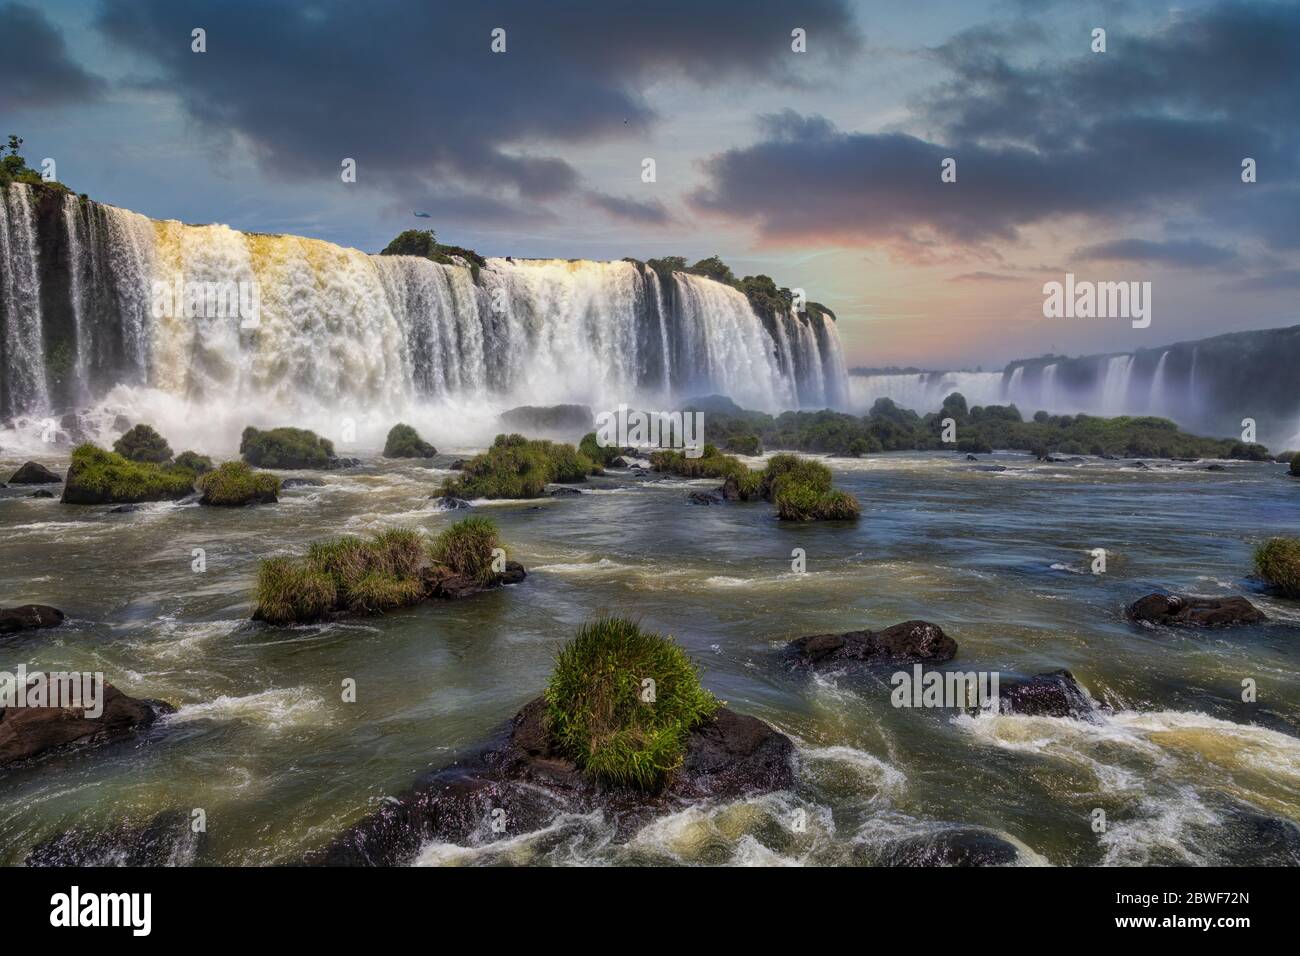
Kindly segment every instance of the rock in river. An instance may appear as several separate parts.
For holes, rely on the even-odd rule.
[[[144,867],[181,866],[193,865],[206,842],[206,831],[195,833],[192,827],[190,814],[180,810],[161,812],[144,823],[123,822],[103,831],[78,827],[36,845],[23,862],[30,867],[98,867],[111,866]]]
[[[76,744],[99,744],[123,739],[136,729],[151,724],[161,715],[172,712],[173,708],[164,702],[131,698],[106,682],[102,686],[102,713],[97,717],[88,715],[85,709],[72,707],[9,706],[0,711],[0,767],[41,754],[50,750]]]
[[[55,484],[64,481],[59,475],[39,463],[32,461],[28,461],[19,468],[9,480],[9,484]]]
[[[10,608],[0,608],[0,634],[7,634],[25,630],[30,630],[54,627],[62,623],[66,617],[62,611],[48,605],[29,604]]]
[[[957,650],[957,643],[936,625],[921,620],[913,620],[897,624],[878,632],[866,630],[808,636],[797,639],[787,646],[786,656],[796,666],[817,669],[853,663],[871,666],[884,666],[914,663],[941,663],[953,659]]]
[[[1021,680],[1015,679],[999,681],[999,712],[1028,716],[1067,717],[1089,720],[1097,709],[1097,705],[1068,670],[1061,669]]]
[[[344,832],[325,848],[308,856],[308,862],[327,865],[393,865],[409,862],[429,840],[475,846],[541,829],[565,813],[588,814],[598,809],[616,821],[619,834],[626,835],[656,814],[674,811],[701,799],[734,799],[788,788],[793,782],[791,740],[758,719],[722,708],[690,734],[683,763],[658,793],[611,787],[592,782],[574,763],[552,751],[545,725],[546,702],[538,697],[515,715],[503,734],[476,755],[443,768]],[[493,833],[493,818],[507,821],[505,832]]]
[[[1262,623],[1268,618],[1245,598],[1240,596],[1210,598],[1152,593],[1127,606],[1126,615],[1130,620],[1149,626],[1155,625],[1216,628],[1242,624]]]

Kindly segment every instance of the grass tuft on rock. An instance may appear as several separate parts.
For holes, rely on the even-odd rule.
[[[588,432],[581,440],[578,447],[578,451],[592,461],[602,466],[610,466],[621,454],[621,449],[614,446],[603,446],[599,444],[596,432]]]
[[[733,477],[738,480],[750,470],[734,456],[722,454],[713,444],[705,444],[699,457],[692,458],[679,451],[664,450],[651,453],[649,457],[652,470],[671,474],[687,478],[722,478]]]
[[[271,473],[254,471],[247,463],[240,461],[229,461],[199,478],[197,486],[202,495],[200,502],[206,505],[236,507],[256,503],[273,503],[277,501],[281,481]]]
[[[496,529],[489,520],[475,517],[460,522],[443,531],[432,543],[417,529],[390,528],[367,539],[351,536],[312,542],[304,559],[272,559],[261,562],[258,574],[254,618],[275,624],[310,623],[337,611],[372,614],[414,604],[428,596],[426,574],[431,561],[488,586],[497,577],[491,569],[493,548],[498,546]]]
[[[387,436],[383,456],[389,458],[431,458],[437,454],[436,447],[422,439],[414,427],[399,422],[391,428]]]
[[[493,552],[499,545],[497,528],[490,519],[474,516],[457,522],[441,532],[430,545],[429,552],[432,560],[454,572],[483,584],[490,584],[496,577],[497,573],[493,568]]]
[[[66,503],[83,504],[130,503],[178,499],[192,492],[196,475],[193,471],[173,465],[166,466],[155,463],[132,461],[117,453],[103,450],[87,442],[74,449],[66,478],[62,500]]]
[[[1282,596],[1293,598],[1300,598],[1300,538],[1276,537],[1267,540],[1256,548],[1254,555],[1254,563],[1257,574],[1270,585],[1276,588]]]
[[[601,473],[602,467],[569,444],[540,440],[529,440],[518,434],[497,435],[491,448],[466,462],[458,478],[446,481],[442,494],[465,499],[521,499],[541,497],[548,482],[569,483],[584,481],[588,475]]]
[[[546,693],[548,729],[554,746],[596,779],[615,785],[651,789],[661,786],[668,774],[682,763],[690,731],[714,713],[719,702],[701,686],[697,667],[672,639],[644,630],[627,618],[605,617],[584,625],[560,651]]]
[[[131,461],[158,464],[168,463],[172,458],[172,450],[168,442],[152,426],[145,424],[138,424],[127,431],[114,442],[113,448],[114,452]]]
[[[244,460],[252,465],[265,468],[294,469],[327,468],[334,455],[334,448],[331,442],[308,430],[289,427],[282,427],[263,431],[250,426],[243,431],[239,451]]]

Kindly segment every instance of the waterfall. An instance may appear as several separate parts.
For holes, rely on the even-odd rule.
[[[35,225],[32,212],[31,187],[25,184],[12,184],[0,205],[0,262],[4,267],[0,280],[0,306],[3,310],[3,383],[7,407],[17,412],[36,413],[48,409],[49,397],[46,379]]]
[[[1105,373],[1101,383],[1099,404],[1103,413],[1113,415],[1119,413],[1126,405],[1129,385],[1134,358],[1131,354],[1111,356],[1107,363]]]
[[[1164,410],[1165,404],[1165,389],[1166,369],[1169,351],[1165,350],[1159,358],[1152,380],[1147,404],[1148,410],[1155,412]]]
[[[1043,409],[1054,410],[1057,406],[1055,402],[1056,394],[1056,377],[1058,370],[1058,363],[1052,363],[1044,368],[1042,372],[1041,391],[1041,402]]]
[[[182,430],[203,427],[227,445],[244,425],[317,423],[328,437],[341,419],[390,424],[400,415],[452,429],[471,419],[486,422],[511,405],[577,402],[599,409],[623,402],[648,408],[707,394],[723,394],[744,407],[766,411],[845,406],[849,395],[835,322],[820,314],[759,317],[743,292],[685,272],[663,276],[635,262],[490,259],[479,269],[402,256],[376,256],[307,238],[243,233],[222,225],[190,226],[62,195],[33,212],[33,187],[14,185],[0,205],[0,417],[56,414],[88,404]],[[218,306],[239,301],[233,289],[257,302],[256,321]],[[68,359],[67,375],[56,375],[46,358],[53,342]],[[48,274],[36,251],[56,247],[57,274]],[[42,302],[58,302],[57,319],[42,314]]]

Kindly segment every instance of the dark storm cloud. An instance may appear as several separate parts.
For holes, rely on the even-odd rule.
[[[399,2],[331,3],[297,7],[244,0],[212,0],[183,4],[162,0],[105,0],[98,23],[108,36],[156,68],[157,86],[176,92],[189,114],[211,131],[231,131],[252,145],[269,170],[285,178],[336,176],[343,156],[357,159],[358,175],[400,190],[414,177],[433,184],[449,178],[541,200],[578,189],[579,175],[568,162],[546,153],[549,146],[595,141],[645,129],[656,117],[641,91],[645,82],[680,75],[701,85],[741,79],[798,85],[788,44],[792,20],[824,39],[820,48],[830,58],[854,52],[860,43],[843,0],[817,0],[801,5],[796,19],[781,0],[725,0],[703,4],[680,0],[645,5],[541,3],[534,0],[449,4]],[[190,30],[199,25],[207,31],[207,53],[190,52]],[[506,30],[506,53],[491,52],[492,30]]]
[[[1123,239],[1105,242],[1084,247],[1076,251],[1075,257],[1089,261],[1125,261],[1179,267],[1214,267],[1234,263],[1239,257],[1235,251],[1195,239],[1185,240],[1155,241],[1139,239]]]
[[[756,222],[764,239],[897,244],[923,254],[942,241],[974,246],[1016,237],[1021,227],[1076,214],[1113,224],[1179,212],[1202,221],[1222,207],[1219,220],[1230,229],[1270,242],[1296,235],[1295,219],[1266,207],[1276,197],[1288,213],[1296,207],[1283,191],[1294,176],[1300,109],[1300,6],[1227,4],[1194,14],[1186,13],[1149,35],[1131,35],[1112,27],[1108,52],[1024,66],[1012,59],[1039,27],[975,27],[928,52],[952,77],[914,102],[915,120],[933,131],[932,136],[843,132],[821,118],[785,113],[764,119],[759,142],[716,155],[705,162],[706,184],[691,198],[703,210]],[[1250,186],[1240,183],[1240,163],[1248,155],[1272,176]],[[940,161],[947,156],[957,160],[957,183],[940,182]]]
[[[594,206],[601,209],[611,216],[625,221],[647,225],[665,225],[671,222],[672,218],[664,205],[658,200],[641,201],[592,191],[587,194],[587,200]]]
[[[60,106],[92,99],[100,93],[104,85],[100,78],[86,71],[70,57],[63,37],[39,9],[15,3],[0,4],[0,111]]]

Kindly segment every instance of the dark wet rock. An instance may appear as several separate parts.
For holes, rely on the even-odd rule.
[[[1214,628],[1265,622],[1268,618],[1245,598],[1240,596],[1210,598],[1152,593],[1127,606],[1126,615],[1132,621],[1146,625],[1154,625]]]
[[[971,470],[985,472],[1004,472],[1008,470],[1006,466],[995,464],[989,464],[985,465],[981,465]]]
[[[565,497],[578,496],[582,494],[581,490],[571,487],[563,487],[563,486],[551,490],[548,494],[552,497]]]
[[[817,669],[852,664],[880,666],[914,663],[941,663],[952,659],[957,651],[957,643],[936,625],[918,619],[894,625],[878,632],[864,630],[803,637],[791,642],[786,649],[786,657],[795,666]]]
[[[621,456],[616,457],[609,463],[607,467],[610,467],[624,469],[631,467],[630,462],[625,458]]]
[[[436,499],[439,503],[438,508],[444,511],[469,509],[473,507],[471,503],[467,500],[447,495],[433,495],[429,498]]]
[[[57,626],[64,621],[66,615],[60,610],[47,605],[29,604],[10,608],[0,608],[0,634],[8,634],[26,630],[44,629]]]
[[[636,467],[632,469],[632,474],[638,477],[646,477],[650,475],[650,473],[647,469],[640,467]]]
[[[194,865],[206,843],[206,832],[194,833],[189,813],[179,810],[162,812],[143,823],[124,822],[106,830],[79,828],[67,831],[34,847],[23,862],[30,867],[153,867]]]
[[[362,464],[360,459],[353,457],[330,457],[326,465],[326,469],[346,469],[358,467]]]
[[[498,574],[493,582],[486,584],[474,579],[451,572],[442,567],[426,566],[422,572],[426,597],[439,599],[452,600],[464,598],[508,584],[517,584],[526,578],[526,572],[522,564],[507,560],[504,571]]]
[[[1150,467],[1143,461],[1138,461],[1134,462],[1134,467],[1141,469],[1147,469]]]
[[[1078,719],[1088,719],[1095,713],[1096,705],[1068,670],[1061,669],[1025,679],[1004,679],[999,681],[999,712],[1028,716],[1067,717]]]
[[[619,837],[624,839],[656,814],[676,811],[701,799],[735,799],[792,787],[792,741],[760,720],[722,708],[690,734],[683,763],[658,792],[612,787],[592,781],[572,761],[552,751],[545,723],[546,703],[539,697],[523,707],[499,736],[478,752],[428,776],[403,796],[382,805],[380,809],[345,831],[322,850],[309,854],[307,862],[320,865],[394,865],[411,861],[423,844],[432,841],[476,846],[542,829],[562,814],[601,811],[613,820]],[[493,813],[506,826],[499,834],[492,829]]]
[[[691,504],[702,505],[709,505],[722,504],[723,500],[722,496],[713,492],[693,492],[688,495],[688,500]]]
[[[456,471],[463,470],[465,466],[465,459],[458,459],[449,464],[447,469]]]
[[[123,504],[109,509],[108,513],[113,514],[118,514],[133,513],[142,510],[141,504]]]
[[[28,495],[29,498],[52,499],[54,496],[53,492],[46,490],[38,490]]]
[[[0,767],[40,755],[48,751],[74,745],[102,744],[122,740],[136,730],[151,724],[160,716],[175,710],[165,702],[132,698],[105,682],[102,686],[102,713],[97,717],[88,716],[83,708],[37,707],[7,707],[0,711]]]
[[[738,481],[732,477],[727,477],[724,482],[714,493],[726,501],[740,501],[740,490]]]
[[[124,432],[128,431],[133,427],[131,422],[125,415],[117,414],[112,424],[112,429],[117,432]]]
[[[315,478],[308,478],[292,477],[281,480],[280,486],[282,490],[306,487],[322,487],[326,484],[323,479]]]
[[[940,830],[902,839],[889,844],[881,854],[879,866],[929,866],[972,867],[1001,866],[1015,863],[1020,853],[1012,843],[992,832],[977,828],[960,828]]]
[[[964,460],[971,461],[978,461],[979,459],[973,454],[967,453]]]
[[[53,471],[34,461],[27,461],[9,479],[9,484],[55,484],[63,482],[63,478]]]
[[[1228,470],[1226,466],[1219,464],[1211,464],[1202,469],[1208,472],[1224,472]]]
[[[574,404],[560,404],[551,406],[521,406],[503,412],[498,419],[505,432],[516,432],[529,437],[579,436],[591,430],[595,418],[590,406]]]

